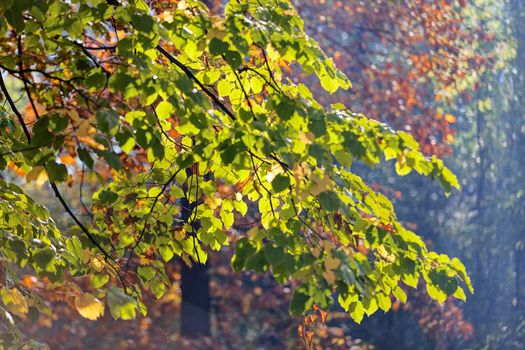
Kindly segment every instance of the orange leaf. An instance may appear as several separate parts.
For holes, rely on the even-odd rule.
[[[92,138],[88,136],[80,136],[78,137],[79,141],[96,150],[102,151],[106,150],[105,146],[99,143]]]
[[[63,164],[68,165],[72,165],[76,164],[76,159],[72,156],[68,154],[67,154],[60,156],[60,160]]]

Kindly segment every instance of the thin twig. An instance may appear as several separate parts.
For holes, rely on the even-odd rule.
[[[259,183],[263,189],[267,192],[268,198],[270,205],[271,210],[274,217],[275,220],[276,218],[276,217],[272,201],[272,195],[268,188],[264,185],[259,176],[258,171],[258,167],[255,166],[254,158],[251,154],[250,157],[255,174],[256,177]]]
[[[257,120],[257,118],[255,114],[253,109],[252,102],[249,97],[239,76],[235,69],[232,68],[232,70],[239,84],[247,102],[252,115],[254,120]]]

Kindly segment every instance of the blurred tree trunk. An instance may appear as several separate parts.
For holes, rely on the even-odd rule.
[[[196,264],[189,268],[183,261],[182,266],[181,286],[182,296],[181,321],[181,335],[186,337],[205,336],[210,335],[210,302],[209,277],[206,266],[200,266]]]
[[[182,269],[181,274],[181,297],[182,301],[181,310],[181,325],[180,332],[182,336],[187,337],[205,336],[210,335],[210,303],[209,276],[207,272],[207,265],[202,265],[199,263],[195,263],[190,267],[183,261],[181,260]],[[188,223],[192,214],[198,204],[196,202],[190,203],[187,197],[181,199],[181,221]],[[192,223],[195,233],[198,229],[200,224],[198,220]],[[188,175],[191,175],[191,170],[187,169]]]

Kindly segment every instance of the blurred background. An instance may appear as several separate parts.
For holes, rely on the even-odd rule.
[[[342,102],[357,112],[414,134],[426,154],[442,157],[460,179],[462,190],[446,198],[441,190],[429,180],[416,176],[396,177],[393,164],[372,170],[361,164],[353,164],[352,169],[394,202],[399,217],[406,226],[422,235],[430,246],[438,252],[459,257],[465,264],[474,284],[475,292],[465,303],[449,300],[440,305],[426,297],[423,292],[410,291],[408,304],[396,304],[388,314],[379,313],[357,325],[339,309],[328,310],[326,327],[321,325],[322,311],[314,311],[303,319],[292,319],[287,311],[293,285],[280,286],[270,276],[232,273],[229,262],[231,250],[212,255],[205,270],[176,263],[170,267],[174,286],[161,301],[153,304],[154,297],[149,297],[150,311],[149,316],[133,321],[115,321],[107,314],[102,321],[92,322],[81,318],[66,300],[56,300],[55,314],[26,322],[24,331],[55,349],[297,349],[305,347],[298,326],[315,349],[415,349],[525,349],[525,202],[525,0],[303,0],[294,2],[303,18],[308,33],[313,36],[353,82],[352,90],[330,95],[323,93],[314,80],[303,76],[292,65],[288,72],[308,83],[324,103]],[[53,212],[62,212],[56,203],[47,201],[42,188],[32,189]],[[77,188],[66,188],[73,206],[79,208]],[[220,13],[223,1],[206,1],[212,12]],[[95,186],[97,178],[86,178],[85,198],[89,198],[89,185]],[[246,231],[251,225],[249,220],[235,227],[240,232]],[[28,278],[26,284],[39,283]]]

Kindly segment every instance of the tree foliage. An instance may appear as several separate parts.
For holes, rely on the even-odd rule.
[[[134,1],[29,1],[3,2],[0,8],[2,32],[1,40],[0,83],[6,104],[1,109],[0,168],[12,169],[1,182],[0,251],[10,273],[2,288],[2,307],[9,322],[46,309],[43,301],[15,278],[20,268],[29,269],[58,289],[67,285],[80,315],[95,320],[107,310],[115,318],[130,319],[147,312],[140,296],[145,289],[162,298],[170,283],[164,265],[177,255],[188,263],[205,263],[208,253],[236,241],[232,265],[234,270],[270,271],[280,284],[292,279],[300,282],[289,305],[292,314],[302,314],[314,305],[327,309],[336,299],[356,322],[380,309],[387,312],[392,306],[391,297],[406,302],[405,286],[416,287],[420,279],[425,280],[428,295],[442,303],[448,295],[465,300],[464,287],[473,290],[461,261],[428,250],[421,239],[398,222],[390,200],[370,188],[350,168],[355,160],[372,166],[393,159],[399,176],[413,171],[436,180],[447,193],[459,186],[456,178],[438,158],[424,156],[412,136],[355,113],[342,104],[322,105],[305,84],[295,82],[290,66],[316,77],[327,94],[350,88],[350,81],[304,31],[304,23],[288,0],[229,2],[220,16],[212,16],[200,1],[181,1],[174,3]],[[25,182],[48,183],[72,223],[58,231],[46,210],[12,183]],[[101,184],[87,206],[81,198],[83,218],[61,193],[62,184],[82,186],[85,172],[97,174]],[[241,237],[232,225],[249,211],[257,214],[259,223]],[[29,104],[23,111],[16,106],[17,91],[7,89],[6,79],[19,80]]]

